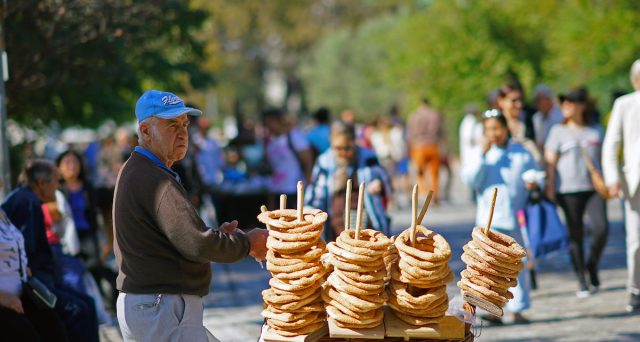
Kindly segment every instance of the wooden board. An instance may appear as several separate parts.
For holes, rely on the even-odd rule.
[[[383,322],[378,326],[374,328],[362,329],[351,329],[338,327],[330,317],[328,320],[329,324],[329,333],[331,338],[343,338],[352,339],[350,338],[366,339],[383,340],[385,336],[385,330]]]
[[[450,340],[464,340],[465,332],[465,323],[452,316],[446,316],[441,320],[440,324],[434,324],[422,327],[410,325],[398,318],[392,313],[390,308],[386,307],[384,323],[385,323],[386,336],[391,337],[399,337],[407,339],[414,338],[422,338]]]
[[[327,324],[318,330],[310,334],[306,335],[302,335],[294,337],[285,337],[278,334],[272,330],[269,326],[265,324],[262,329],[262,334],[261,339],[266,342],[315,342],[329,334],[329,330]]]

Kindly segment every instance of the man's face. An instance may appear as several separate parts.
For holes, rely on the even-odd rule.
[[[538,110],[543,113],[549,113],[551,110],[553,106],[553,100],[546,96],[542,95],[537,95],[535,98],[535,104]]]
[[[45,203],[48,202],[52,202],[56,201],[55,193],[59,186],[59,173],[56,167],[55,169],[54,167],[51,181],[47,182],[46,180],[39,180],[37,185],[37,189],[36,193],[38,194],[41,201]]]
[[[146,141],[161,160],[170,166],[175,162],[184,158],[187,152],[188,146],[188,132],[189,120],[186,113],[180,116],[172,119],[165,119],[155,118],[148,127],[144,127],[140,130],[144,136],[144,141]]]
[[[356,147],[355,142],[346,135],[341,134],[331,135],[331,147],[333,150],[337,159],[341,162],[349,163],[354,158]]]

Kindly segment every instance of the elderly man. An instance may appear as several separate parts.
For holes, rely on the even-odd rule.
[[[626,227],[626,236],[628,279],[628,288],[630,292],[630,300],[626,310],[633,312],[640,312],[640,152],[640,101],[640,58],[632,64],[630,75],[631,82],[635,90],[633,93],[618,98],[614,103],[602,150],[602,165],[605,182],[609,187],[610,196],[617,196],[622,192],[624,199]],[[620,159],[619,155],[621,144],[623,149],[622,158],[622,171],[619,172]]]
[[[535,142],[538,147],[542,149],[551,129],[555,124],[562,123],[564,117],[560,108],[556,101],[556,97],[553,91],[548,86],[541,84],[535,87],[534,98],[537,111],[532,118],[535,136]]]
[[[140,145],[136,148],[120,171],[114,196],[114,219],[115,241],[114,249],[119,270],[116,287],[121,291],[117,303],[117,312],[121,330],[125,341],[207,341],[207,332],[203,325],[203,297],[208,293],[211,279],[211,261],[228,263],[237,261],[248,255],[258,258],[265,258],[267,230],[255,229],[246,234],[236,229],[237,221],[223,224],[218,231],[206,227],[189,200],[177,174],[171,168],[173,163],[184,158],[188,147],[188,115],[199,116],[202,112],[185,106],[183,100],[171,93],[152,90],[144,93],[135,105]]]

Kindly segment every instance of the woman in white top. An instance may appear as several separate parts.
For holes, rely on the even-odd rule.
[[[551,130],[545,144],[545,159],[547,163],[547,170],[548,180],[546,190],[547,197],[558,202],[566,216],[568,232],[571,242],[570,248],[572,263],[577,276],[579,289],[576,295],[580,298],[586,297],[597,290],[600,284],[598,276],[598,263],[606,244],[608,231],[608,223],[606,217],[606,202],[594,190],[585,158],[590,158],[596,168],[600,168],[601,145],[603,138],[602,130],[596,126],[590,126],[587,113],[588,105],[588,97],[585,89],[576,89],[561,97],[561,108],[565,119],[563,123],[555,125]],[[589,258],[586,262],[583,248],[584,232],[584,226],[583,217],[590,201],[594,202],[589,207],[589,215],[591,222],[591,237]],[[586,280],[585,271],[589,273],[591,292]]]

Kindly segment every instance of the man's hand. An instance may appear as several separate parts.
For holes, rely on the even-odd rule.
[[[534,182],[528,182],[530,183],[525,183],[525,185],[526,189],[531,191],[536,189],[537,187],[538,189],[538,184]]]
[[[223,232],[224,233],[232,233],[236,232],[238,225],[238,221],[236,220],[234,220],[230,222],[225,222],[219,227],[219,231]]]
[[[20,299],[16,296],[15,295],[3,292],[0,292],[0,306],[3,307],[13,310],[18,313],[20,314],[24,314],[24,310]]]
[[[615,198],[619,196],[620,194],[620,188],[621,190],[620,184],[621,183],[617,182],[612,185],[608,187],[608,190],[610,197]]]
[[[378,179],[376,179],[367,185],[367,192],[373,195],[379,194],[382,190],[382,182]]]
[[[267,249],[266,244],[268,235],[269,235],[267,230],[263,229],[256,228],[248,232],[248,236],[250,244],[250,250],[249,255],[257,259],[257,260],[261,260],[266,258]]]
[[[556,195],[555,188],[552,186],[547,185],[545,189],[545,195],[547,198],[548,199],[553,202],[556,202]]]

